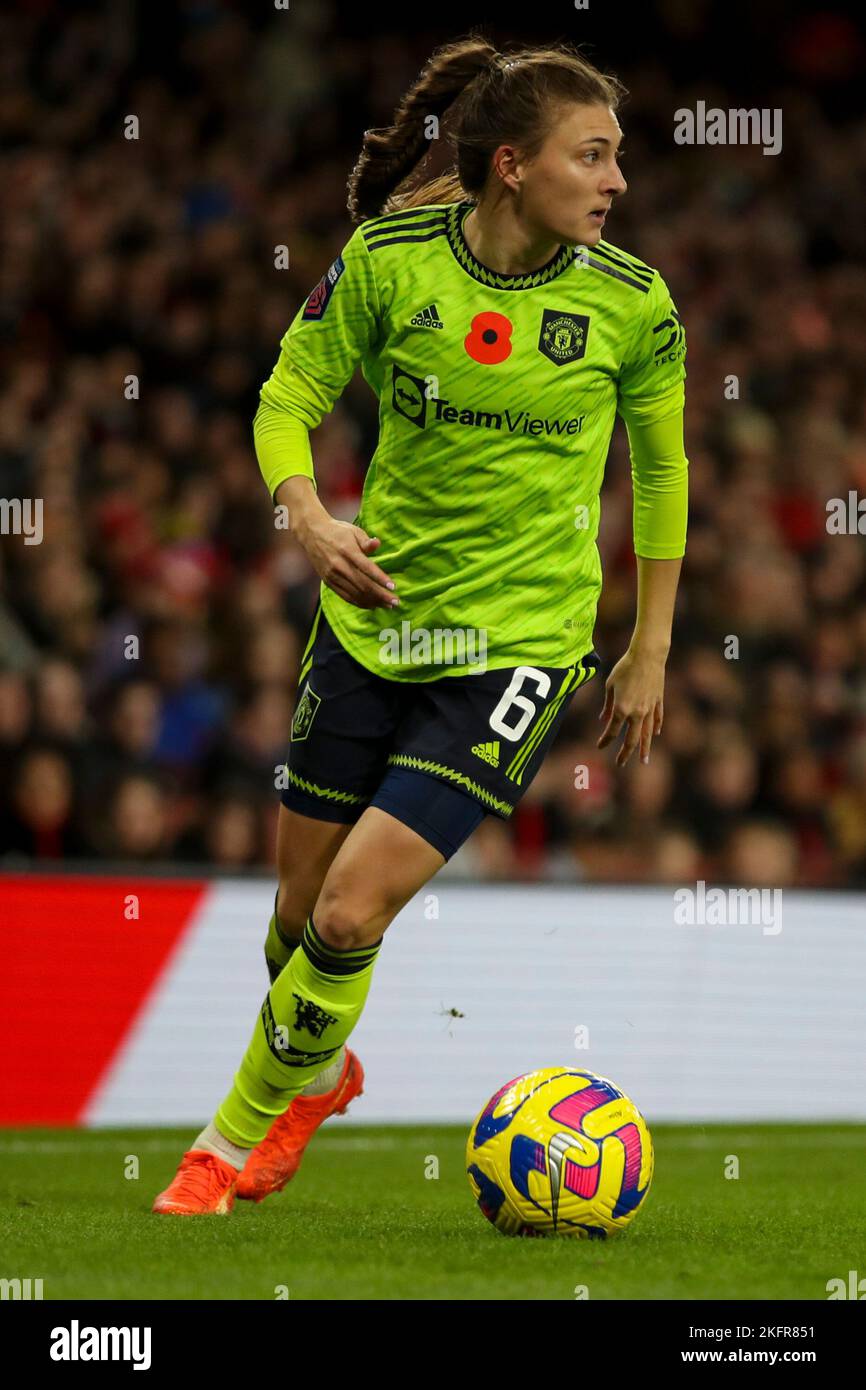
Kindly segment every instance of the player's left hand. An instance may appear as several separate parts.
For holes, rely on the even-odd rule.
[[[616,758],[616,766],[623,767],[639,744],[641,761],[648,763],[652,738],[661,732],[663,720],[663,702],[666,656],[630,647],[612,669],[605,684],[605,702],[599,718],[607,721],[597,745],[600,750],[611,743],[626,725],[626,734]]]

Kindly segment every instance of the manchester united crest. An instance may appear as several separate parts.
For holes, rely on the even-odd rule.
[[[320,697],[314,693],[307,682],[296,708],[291,729],[291,742],[298,742],[303,740],[307,737],[311,724],[321,702]]]
[[[589,315],[577,315],[545,308],[543,312],[538,348],[545,356],[558,365],[577,360],[585,355],[589,323]]]

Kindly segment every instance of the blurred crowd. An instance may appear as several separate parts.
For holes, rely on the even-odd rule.
[[[348,34],[328,3],[251,20],[242,8],[203,3],[180,6],[171,40],[160,47],[129,3],[63,11],[36,4],[0,20],[0,155],[6,223],[0,274],[0,498],[44,498],[42,543],[0,536],[0,864],[188,862],[228,872],[272,866],[278,801],[274,779],[285,758],[299,662],[319,584],[299,546],[278,529],[253,451],[251,421],[287,324],[351,232],[345,186],[365,127],[384,124],[435,43],[460,32]],[[483,878],[866,886],[866,538],[827,531],[827,500],[866,494],[866,121],[830,111],[862,53],[856,32],[825,15],[792,31],[761,90],[761,103],[784,110],[784,150],[770,158],[757,147],[682,147],[672,143],[674,109],[732,103],[723,79],[686,81],[658,58],[593,54],[627,83],[625,175],[630,185],[605,234],[664,273],[688,333],[687,441],[691,478],[690,527],[666,689],[664,728],[648,763],[615,770],[613,750],[597,751],[604,674],[578,695],[554,749],[509,823],[488,817],[445,872]],[[604,585],[595,642],[608,670],[628,646],[636,603],[627,440],[618,424],[601,499]],[[352,520],[376,437],[376,401],[359,375],[312,438],[320,495],[335,516]],[[682,7],[669,6],[675,51],[690,43]],[[289,245],[290,269],[275,268],[274,247]]]

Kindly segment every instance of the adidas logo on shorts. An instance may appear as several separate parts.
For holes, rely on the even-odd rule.
[[[499,758],[500,746],[499,741],[485,743],[479,743],[472,746],[471,752],[494,767],[499,767]]]
[[[410,321],[410,326],[420,326],[441,329],[445,326],[439,317],[435,302],[416,313]]]

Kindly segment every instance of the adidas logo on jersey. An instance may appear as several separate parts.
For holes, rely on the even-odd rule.
[[[499,759],[500,745],[499,741],[485,743],[480,743],[472,746],[471,752],[494,767],[499,767]]]
[[[410,321],[411,326],[418,326],[441,329],[445,326],[438,315],[438,311],[434,302],[416,313]]]

